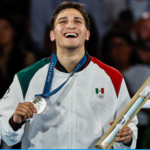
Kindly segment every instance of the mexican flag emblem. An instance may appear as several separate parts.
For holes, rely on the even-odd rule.
[[[95,88],[95,91],[96,95],[99,99],[103,99],[104,97],[104,88],[98,89],[100,88]]]

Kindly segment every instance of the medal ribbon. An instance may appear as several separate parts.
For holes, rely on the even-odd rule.
[[[87,58],[86,53],[77,65],[74,70],[70,75],[68,79],[62,84],[57,88],[51,92],[49,92],[51,88],[52,82],[54,71],[55,66],[57,62],[57,58],[55,52],[52,56],[52,59],[50,63],[47,76],[45,85],[44,89],[43,94],[34,95],[37,97],[38,96],[42,96],[44,98],[49,98],[47,97],[51,96],[59,91],[67,82],[70,78],[71,77],[75,74],[74,73],[78,71],[84,64],[87,60]]]

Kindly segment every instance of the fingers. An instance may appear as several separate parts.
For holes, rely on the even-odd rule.
[[[119,131],[119,133],[123,132],[132,131],[128,126],[126,127],[125,127]]]
[[[117,135],[116,139],[114,140],[117,142],[123,142],[124,144],[128,144],[131,140],[132,139],[133,131],[128,127],[123,127],[125,128],[121,129]],[[111,125],[114,123],[112,122],[108,123]]]
[[[13,121],[16,123],[21,123],[22,121],[26,121],[25,120],[33,117],[33,113],[36,113],[37,112],[35,108],[34,109],[34,105],[30,102],[26,102],[22,103],[19,103],[17,107],[13,117]]]
[[[128,127],[124,127],[126,128],[121,129],[117,135],[119,137],[127,136],[128,135],[132,135],[133,133],[133,131]]]
[[[118,136],[123,136],[127,134],[132,134],[133,132],[129,127],[125,127],[119,131],[117,135]]]
[[[27,102],[24,104],[30,107],[30,109],[34,112],[32,113],[36,113],[37,112],[35,107],[34,106],[31,102]]]
[[[20,109],[16,110],[15,114],[14,114],[13,120],[14,120],[15,123],[19,123],[16,121],[17,118],[21,118],[19,120],[24,120],[25,119],[26,120],[28,117],[27,114],[21,110],[19,110]],[[19,117],[20,116],[20,117]],[[17,118],[16,118],[17,117]]]
[[[126,128],[121,129],[117,135],[116,141],[119,142],[123,142],[125,144],[130,142],[132,138],[133,132],[129,127],[124,127]]]
[[[116,140],[118,142],[129,143],[132,137],[133,136],[127,135],[129,136],[119,137],[121,138],[117,137]]]
[[[32,110],[26,106],[24,105],[25,106],[20,106],[18,109],[18,113],[19,111],[20,115],[27,116],[27,118],[32,118],[33,114]]]

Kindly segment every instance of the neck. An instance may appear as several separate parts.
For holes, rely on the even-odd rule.
[[[57,48],[57,57],[59,61],[68,72],[71,73],[82,58],[84,56],[85,52],[84,48],[82,49],[68,50],[66,49],[64,50]]]

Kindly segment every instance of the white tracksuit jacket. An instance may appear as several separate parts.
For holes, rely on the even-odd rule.
[[[8,90],[0,102],[0,138],[4,140],[9,145],[14,145],[22,140],[22,149],[27,149],[91,149],[95,148],[95,144],[97,143],[110,126],[109,123],[115,120],[117,116],[121,113],[123,109],[128,103],[130,99],[124,80],[119,72],[112,68],[102,63],[93,57],[92,57],[90,62],[86,68],[81,71],[74,74],[64,86],[63,88],[54,95],[48,98],[46,110],[40,114],[34,114],[33,118],[25,123],[21,128],[16,131],[13,130],[8,121],[14,113],[18,103],[27,102],[34,98],[36,94],[42,94],[44,87],[50,60],[51,59],[46,58],[32,65],[16,74],[13,82]],[[133,139],[132,144],[129,148],[121,143],[115,142],[113,146],[116,149],[120,149],[135,148],[137,136],[137,129],[136,125],[138,121],[136,117],[135,117],[128,126],[133,130]],[[69,76],[70,74],[59,71],[55,68],[51,90],[55,89],[65,81]]]

